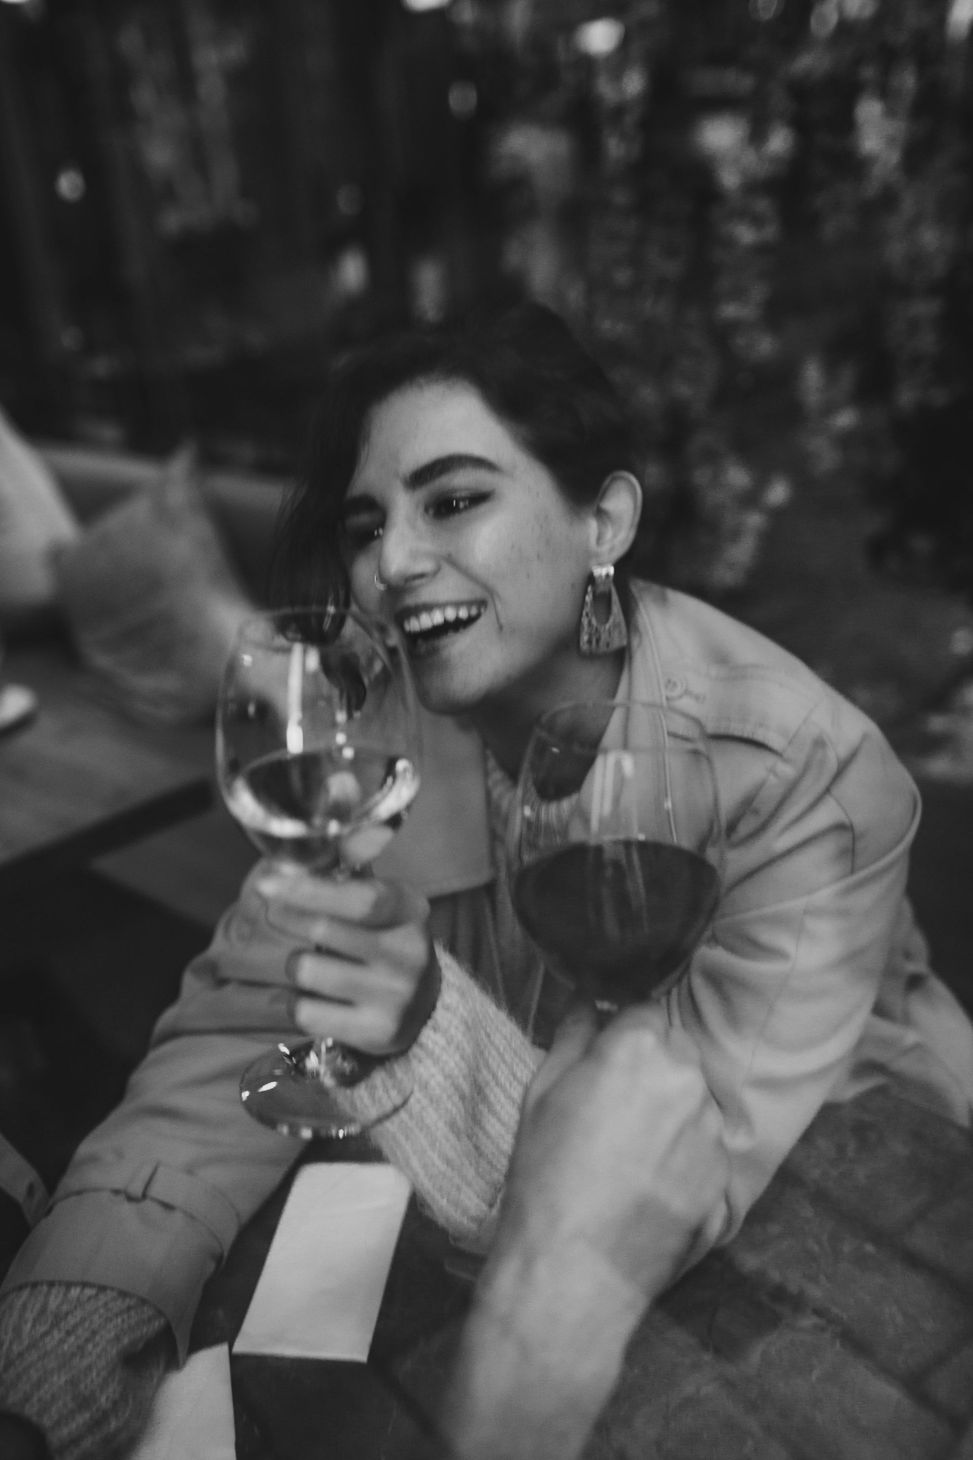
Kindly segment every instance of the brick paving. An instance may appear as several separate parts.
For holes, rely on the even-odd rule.
[[[970,1452],[973,1411],[973,1148],[969,1134],[878,1089],[843,1107],[828,1107],[816,1121],[728,1248],[713,1255],[666,1297],[632,1342],[626,1374],[588,1449],[590,1460],[619,1460],[623,1456],[679,1460],[856,1460],[954,1460]]]

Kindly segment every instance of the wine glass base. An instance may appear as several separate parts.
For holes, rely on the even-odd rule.
[[[366,1122],[348,1113],[319,1074],[322,1066],[315,1053],[313,1040],[290,1048],[282,1044],[258,1057],[245,1070],[240,1083],[241,1100],[248,1114],[262,1124],[282,1134],[309,1140],[316,1138],[347,1139],[360,1135],[401,1108],[408,1098],[408,1090],[394,1104]]]

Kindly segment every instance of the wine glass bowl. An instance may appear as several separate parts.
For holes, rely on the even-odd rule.
[[[707,929],[718,901],[725,839],[710,745],[700,722],[660,701],[579,701],[559,706],[541,717],[534,728],[519,776],[512,833],[514,906],[522,925],[544,956],[548,968],[593,1001],[603,1015],[663,993],[678,978]]]
[[[350,609],[281,609],[253,616],[241,624],[226,664],[219,694],[216,722],[216,778],[228,809],[259,851],[285,873],[303,870],[336,880],[365,872],[402,823],[419,788],[419,741],[416,702],[406,656],[395,625]],[[282,1043],[249,1066],[241,1083],[241,1097],[253,1117],[289,1135],[341,1137],[359,1133],[363,1122],[350,1118],[330,1090],[354,1083],[375,1061],[330,1041],[309,1041],[290,1046]],[[409,1098],[404,1072],[399,1075],[400,1097],[386,1115]]]
[[[223,678],[217,722],[217,764],[219,783],[228,808],[260,851],[283,866],[305,866],[320,873],[342,874],[373,861],[398,829],[419,787],[416,748],[402,741],[415,738],[412,693],[393,629],[349,611],[330,614],[284,611],[248,619],[240,630]]]

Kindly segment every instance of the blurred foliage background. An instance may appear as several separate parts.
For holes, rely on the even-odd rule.
[[[770,523],[801,483],[844,472],[874,513],[869,548],[876,566],[973,596],[973,219],[971,211],[973,120],[972,0],[328,0],[29,0],[0,4],[0,399],[24,429],[45,437],[156,452],[191,434],[209,460],[257,470],[292,470],[324,363],[333,351],[403,320],[441,319],[474,303],[533,295],[560,308],[629,392],[643,425],[656,553],[647,566],[714,598],[747,586]]]

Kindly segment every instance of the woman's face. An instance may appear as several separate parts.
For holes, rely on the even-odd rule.
[[[520,721],[531,720],[549,704],[578,692],[586,663],[577,650],[578,619],[594,545],[594,512],[576,508],[564,497],[548,470],[525,450],[473,387],[461,382],[430,382],[402,388],[373,410],[362,455],[343,504],[345,548],[353,599],[362,609],[394,617],[405,635],[421,701],[434,713],[488,715],[507,708]],[[376,588],[376,572],[388,588]]]

